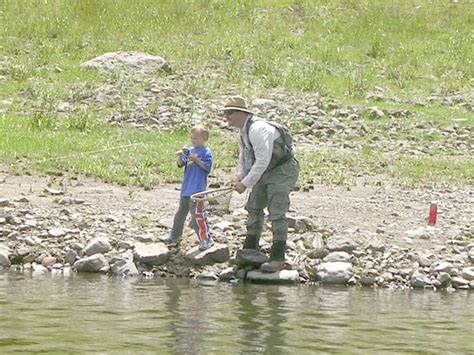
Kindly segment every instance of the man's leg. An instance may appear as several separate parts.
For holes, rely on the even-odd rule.
[[[253,187],[246,205],[246,210],[248,211],[247,230],[247,235],[242,249],[250,249],[259,250],[259,240],[261,236],[264,222],[264,215],[263,210],[266,206],[267,201],[267,197],[265,185],[260,181]]]
[[[297,180],[299,172],[299,163],[295,160],[282,165],[263,178],[267,185],[267,190],[269,217],[272,223],[273,242],[270,261],[262,265],[262,271],[267,272],[274,272],[283,269],[285,264],[285,252],[288,229],[288,221],[286,217],[290,204],[289,194],[293,189]]]

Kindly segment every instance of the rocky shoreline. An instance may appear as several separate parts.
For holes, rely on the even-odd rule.
[[[126,188],[99,183],[78,182],[56,187],[47,187],[45,178],[13,177],[7,174],[3,176],[0,192],[0,265],[5,271],[67,274],[73,272],[97,272],[124,277],[180,277],[195,278],[208,282],[237,282],[310,283],[348,285],[398,289],[419,288],[432,290],[445,289],[449,291],[474,289],[474,244],[469,210],[462,214],[459,221],[448,220],[445,226],[430,227],[426,225],[404,230],[401,225],[392,230],[379,225],[374,232],[369,234],[357,228],[341,230],[338,226],[323,225],[314,218],[299,215],[292,210],[289,217],[290,227],[287,251],[287,270],[273,274],[264,274],[258,271],[259,265],[265,262],[270,250],[272,238],[269,227],[265,231],[260,244],[262,253],[247,250],[240,251],[245,234],[245,212],[241,206],[234,207],[231,213],[222,215],[211,214],[210,221],[216,245],[207,251],[199,252],[197,240],[191,229],[187,229],[180,246],[169,248],[159,240],[168,230],[177,191],[165,186],[153,191],[130,190]],[[295,204],[298,208],[305,199],[317,198],[310,192],[299,192]],[[455,196],[463,196],[467,207],[473,198],[472,191],[458,191]],[[157,205],[147,206],[150,197],[158,199]],[[331,218],[341,218],[337,213]]]

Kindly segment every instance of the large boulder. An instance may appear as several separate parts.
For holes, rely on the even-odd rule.
[[[141,52],[132,51],[128,52],[110,52],[89,60],[81,64],[81,68],[96,69],[103,71],[132,70],[134,71],[144,73],[159,70],[170,72],[171,68],[165,59],[161,57],[147,54]]]

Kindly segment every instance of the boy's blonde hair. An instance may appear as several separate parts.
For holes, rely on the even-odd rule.
[[[191,133],[196,133],[198,134],[207,141],[209,138],[209,131],[207,127],[201,124],[199,124],[194,126],[193,126],[191,130]]]

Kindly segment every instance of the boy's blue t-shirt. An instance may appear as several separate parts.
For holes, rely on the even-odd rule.
[[[181,191],[181,197],[189,197],[193,194],[206,190],[208,183],[208,176],[212,168],[213,160],[212,153],[210,149],[206,147],[198,147],[200,148],[189,147],[189,152],[182,157],[185,167],[184,176]],[[207,168],[205,169],[201,168],[198,164],[189,161],[189,155],[193,154],[196,154],[205,164]]]

